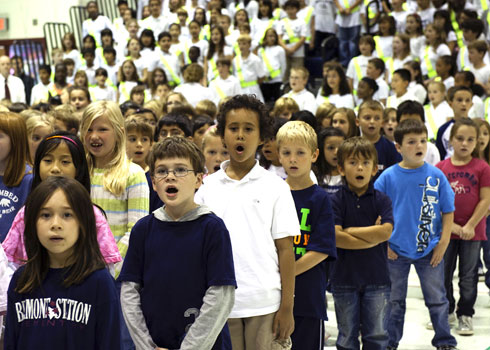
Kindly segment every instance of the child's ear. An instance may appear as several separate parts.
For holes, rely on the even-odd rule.
[[[203,179],[203,173],[198,173],[196,176],[196,185],[195,189],[197,190],[202,185]]]
[[[318,158],[319,153],[319,149],[318,148],[314,151],[316,152],[313,152],[312,157],[312,163],[315,163]]]
[[[359,127],[359,117],[355,119],[356,126]]]
[[[378,171],[378,164],[374,164],[372,174],[372,176],[375,176]]]
[[[338,172],[339,172],[342,177],[345,177],[345,173],[344,170],[340,164],[338,164],[337,167]]]
[[[401,145],[397,142],[395,142],[395,147],[397,151],[401,154]]]

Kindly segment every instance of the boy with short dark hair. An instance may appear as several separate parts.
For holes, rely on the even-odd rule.
[[[67,83],[70,84],[74,84],[75,73],[75,62],[73,59],[69,58],[65,58],[63,61],[64,66],[65,65],[67,72]]]
[[[387,259],[387,241],[391,235],[393,224],[391,201],[386,195],[374,189],[371,179],[377,172],[377,152],[372,143],[361,137],[352,137],[343,142],[337,152],[339,173],[344,177],[346,183],[332,198],[332,205],[334,213],[337,250],[337,260],[333,269],[330,282],[334,300],[339,334],[337,340],[337,349],[360,349],[359,340],[360,334],[364,349],[385,349],[388,344],[388,333],[385,327],[388,310],[388,303],[390,292],[390,283]]]
[[[187,138],[192,138],[192,124],[188,117],[184,115],[172,112],[171,112],[160,119],[156,128],[154,138],[155,141],[160,141],[167,137],[174,136],[179,136]]]
[[[360,53],[360,55],[353,57],[348,63],[346,74],[350,86],[355,95],[359,81],[366,75],[366,73],[369,60],[373,58],[373,52],[375,49],[375,41],[371,35],[365,34],[360,37],[358,45]],[[351,38],[345,39],[348,40],[352,40]]]
[[[393,204],[393,211],[396,224],[389,242],[388,253],[388,261],[391,283],[390,309],[388,323],[389,340],[388,349],[392,350],[397,348],[402,337],[406,305],[407,283],[410,266],[414,265],[420,280],[425,302],[428,307],[435,334],[431,344],[439,350],[447,350],[456,349],[456,340],[450,333],[448,318],[449,305],[444,285],[444,264],[441,264],[450,239],[454,210],[454,193],[445,175],[439,169],[424,162],[427,146],[427,130],[424,124],[416,120],[408,119],[399,124],[394,133],[397,150],[402,154],[403,160],[381,174],[375,184],[376,189],[389,196]]]
[[[294,329],[293,308],[294,280],[294,269],[293,236],[299,235],[300,231],[293,200],[289,187],[282,179],[261,167],[255,158],[258,146],[267,138],[271,137],[272,118],[268,116],[265,105],[251,95],[237,95],[223,105],[218,120],[218,130],[229,152],[230,160],[222,163],[220,170],[205,178],[205,182],[196,195],[196,202],[206,204],[219,216],[223,219],[229,230],[232,243],[238,288],[235,299],[235,305],[228,321],[233,349],[269,349],[274,341],[285,342]]]
[[[468,118],[468,114],[473,104],[472,100],[473,96],[473,92],[470,88],[463,86],[456,86],[448,90],[448,102],[453,111],[453,118],[441,126],[438,130],[436,141],[436,145],[439,151],[441,160],[451,157],[453,153],[453,148],[449,142],[451,129],[455,121],[464,118]]]
[[[116,50],[112,47],[105,47],[103,50],[103,54],[104,62],[103,67],[107,70],[108,74],[108,85],[113,86],[115,87],[118,80],[117,79],[119,68],[119,63],[118,65],[116,61],[117,55]]]
[[[209,83],[209,87],[216,91],[221,100],[229,96],[234,96],[241,93],[242,90],[238,78],[230,74],[231,61],[226,58],[219,58],[216,64],[218,71],[219,75]]]
[[[92,101],[103,101],[101,100],[117,102],[117,98],[116,89],[113,87],[106,85],[106,83],[108,76],[108,71],[104,68],[98,68],[95,72],[95,79],[97,83],[96,86],[90,86],[89,89]]]
[[[366,76],[370,78],[375,80],[378,85],[378,89],[375,93],[372,99],[379,101],[385,105],[389,94],[389,87],[384,78],[385,72],[385,64],[383,60],[379,58],[373,58],[368,61],[368,64],[366,72]]]
[[[147,163],[147,157],[151,149],[153,142],[153,131],[152,127],[142,120],[142,119],[132,115],[125,120],[126,141],[126,151],[129,159],[134,163],[139,165],[145,172],[149,172],[149,166]],[[149,183],[150,187],[151,183]]]
[[[170,52],[171,42],[171,37],[170,33],[165,31],[166,32],[161,32],[158,36],[158,44],[160,48],[160,51],[156,52],[157,61],[156,62],[156,66],[164,70],[169,84],[172,87],[174,87],[181,84],[182,80],[180,69],[180,65],[179,60],[175,55]]]
[[[82,48],[81,52],[83,59],[83,63],[80,69],[85,71],[87,75],[89,85],[93,85],[96,84],[95,75],[95,70],[100,67],[95,66],[95,50],[92,48]]]
[[[229,234],[223,222],[206,207],[194,203],[194,192],[201,186],[204,169],[204,157],[198,148],[189,140],[179,137],[170,137],[156,144],[150,155],[150,170],[153,186],[165,205],[136,223],[132,230],[129,247],[119,279],[122,283],[121,292],[122,311],[137,349],[153,348],[182,349],[186,348],[231,350],[226,320],[233,305],[236,285],[230,239]]]
[[[411,100],[417,100],[417,98],[409,91],[408,87],[410,83],[411,79],[411,74],[409,70],[404,68],[402,68],[393,72],[391,83],[391,87],[394,93],[394,95],[388,97],[386,107],[389,108],[397,108],[399,104],[404,101]]]
[[[328,194],[311,180],[310,173],[312,165],[318,157],[317,136],[313,128],[305,122],[299,121],[290,121],[283,125],[279,130],[276,136],[280,162],[288,175],[286,181],[290,187],[296,207],[297,214],[300,221],[301,236],[297,236],[294,241],[296,278],[295,285],[295,303],[294,307],[295,329],[291,336],[293,349],[324,349],[324,321],[327,320],[325,299],[327,268],[326,261],[336,259],[335,232],[332,209]]]
[[[32,106],[41,102],[49,102],[50,95],[52,95],[50,90],[52,87],[50,79],[51,73],[51,67],[46,64],[39,66],[39,74],[40,82],[34,86],[31,92],[31,96],[30,105]]]
[[[392,142],[381,135],[381,129],[383,122],[383,107],[379,101],[366,101],[361,104],[356,121],[357,126],[360,128],[362,136],[373,144],[377,151],[377,158],[378,162],[377,166],[378,172],[374,178],[376,179],[384,170],[400,161],[401,158]]]
[[[463,37],[466,45],[463,45],[460,49],[458,53],[456,63],[457,63],[458,71],[462,71],[466,69],[470,66],[468,46],[473,42],[479,39],[484,30],[484,25],[481,19],[475,18],[466,18],[461,24],[461,29],[463,33]],[[485,54],[484,59],[485,63],[488,64],[490,63],[488,54]]]
[[[467,46],[468,50],[469,60],[471,64],[468,69],[475,75],[475,82],[485,87],[488,85],[490,78],[490,66],[484,62],[484,56],[488,51],[488,47],[487,43],[483,40],[476,40]]]

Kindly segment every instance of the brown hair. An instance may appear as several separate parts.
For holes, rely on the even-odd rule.
[[[28,160],[28,148],[26,124],[23,118],[18,114],[10,112],[0,112],[0,130],[7,135],[10,139],[11,148],[8,157],[3,179],[3,183],[8,187],[14,187],[20,184],[24,176],[26,169],[26,163]]]
[[[374,165],[378,165],[378,158],[376,149],[372,143],[366,139],[360,136],[356,136],[347,139],[343,141],[337,152],[338,164],[341,168],[344,168],[344,164],[346,160],[350,157],[357,157],[361,156],[366,159],[372,160]]]
[[[216,104],[213,101],[205,99],[200,101],[196,104],[195,111],[197,115],[199,115],[203,114],[208,116],[214,120],[216,118],[218,111]]]

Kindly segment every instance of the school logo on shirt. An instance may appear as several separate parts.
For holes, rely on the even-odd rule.
[[[422,202],[421,211],[419,219],[420,223],[418,226],[419,230],[416,236],[417,252],[423,252],[428,248],[430,236],[433,231],[433,221],[436,217],[436,213],[434,209],[433,204],[438,204],[438,195],[439,191],[440,179],[437,179],[435,184],[432,184],[434,181],[430,175],[426,180],[425,184],[419,186],[423,187]]]
[[[9,214],[16,210],[15,204],[18,203],[19,199],[15,194],[9,191],[5,190],[0,190],[0,217],[1,219],[3,215],[5,215]]]
[[[83,325],[87,325],[90,317],[92,305],[74,300],[65,298],[60,298],[53,300],[50,298],[37,298],[35,299],[28,299],[15,303],[15,308],[18,322],[20,323],[27,320],[41,320],[45,319],[54,320],[64,320],[69,321]],[[50,322],[46,325],[54,326],[57,322]]]

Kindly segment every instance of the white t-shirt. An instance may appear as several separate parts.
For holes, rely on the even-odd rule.
[[[416,100],[415,96],[408,91],[405,94],[399,97],[396,97],[396,95],[389,96],[387,100],[386,107],[389,108],[396,108],[403,102],[409,100]]]
[[[335,22],[339,27],[347,28],[361,25],[360,12],[361,14],[360,6],[359,6],[349,15],[341,15],[337,14]],[[345,3],[346,2],[348,2],[349,6],[351,6],[357,1],[355,0],[348,0],[344,1],[339,1],[340,5],[344,8],[346,8]]]
[[[383,78],[383,76],[381,76],[376,79],[376,83],[378,84],[378,89],[373,96],[373,99],[379,101],[383,99],[387,99],[389,95],[390,88],[386,82]]]
[[[406,19],[409,13],[408,12],[403,10],[404,11],[397,12],[393,11],[389,14],[395,19],[396,23],[396,29],[397,33],[405,33],[405,29]]]
[[[440,44],[435,51],[433,46],[424,46],[421,50],[419,56],[421,59],[421,63],[420,61],[421,67],[422,75],[428,75],[428,67],[426,61],[426,55],[428,55],[428,58],[432,66],[432,68],[435,72],[436,63],[437,59],[442,56],[447,55],[451,55],[451,52],[449,48],[446,44]],[[427,47],[429,48],[427,52]]]
[[[315,30],[320,32],[327,33],[336,33],[335,25],[336,11],[335,5],[333,0],[310,0],[310,5],[314,7],[315,21]]]
[[[98,17],[94,20],[89,18],[82,22],[82,38],[89,34],[93,36],[100,47],[101,41],[100,33],[103,29],[107,28],[112,30],[112,24],[108,17],[102,15],[98,15]]]
[[[199,40],[198,42],[194,43],[193,44],[192,39],[189,39],[183,42],[184,58],[185,64],[190,64],[190,60],[188,54],[191,47],[195,46],[199,48],[200,50],[200,55],[198,59],[198,64],[199,62],[202,66],[204,62],[204,58],[207,53],[209,46],[209,44],[207,40]]]
[[[207,99],[213,101],[217,105],[219,102],[219,98],[213,89],[208,88],[203,86],[199,83],[185,83],[178,86],[173,91],[182,93],[189,103],[195,108],[199,101]]]
[[[376,36],[376,37],[379,42],[379,49],[377,45],[376,48],[374,52],[379,57],[387,58],[392,56],[393,54],[392,42],[394,37],[392,36]],[[381,52],[381,56],[379,51],[380,50]]]
[[[213,80],[209,84],[209,88],[213,89],[219,97],[221,101],[221,99],[228,96],[234,96],[242,93],[242,91],[238,78],[230,74],[227,79],[223,80],[220,76]]]
[[[428,139],[435,139],[437,135],[437,132],[434,133],[431,126],[430,117],[433,120],[437,128],[437,129],[447,122],[448,118],[453,117],[453,110],[446,101],[442,101],[435,109],[432,103],[424,107],[425,113],[425,123],[427,128],[428,134]]]
[[[155,40],[158,40],[158,35],[162,32],[167,30],[170,23],[169,23],[167,18],[161,15],[160,16],[156,18],[152,16],[150,16],[139,22],[139,24],[140,28],[145,29],[150,29],[152,30],[154,34]]]
[[[116,90],[113,88],[106,86],[105,88],[101,88],[98,86],[94,86],[96,87],[89,87],[89,90],[92,102],[97,101],[110,101],[117,102],[117,97]]]
[[[351,61],[349,62],[346,74],[347,77],[353,79],[353,86],[354,90],[356,90],[358,85],[359,80],[363,78],[366,74],[369,59],[376,57],[374,56],[366,56],[360,55],[351,59]],[[356,67],[357,64],[360,68],[361,77],[360,75],[359,77]]]
[[[40,82],[34,86],[31,91],[31,99],[30,104],[31,106],[36,104],[40,102],[48,102],[49,100],[49,90],[50,86],[52,83],[45,85],[41,82]]]
[[[470,65],[470,71],[474,74],[475,78],[476,81],[482,84],[487,84],[490,78],[490,65],[487,65],[487,64],[482,67],[477,69],[472,65]]]
[[[420,57],[420,53],[421,51],[425,46],[426,39],[425,36],[421,35],[419,36],[414,38],[410,38],[410,47],[411,55],[414,57]]]
[[[320,88],[318,92],[316,97],[316,101],[317,107],[326,102],[328,102],[334,105],[335,107],[340,108],[344,107],[347,108],[353,109],[354,107],[354,102],[353,95],[351,94],[339,95],[341,94],[331,94],[331,95],[327,97],[322,95],[324,89]]]
[[[312,93],[305,89],[304,89],[297,93],[296,93],[292,90],[282,96],[283,97],[289,97],[295,100],[298,105],[300,110],[305,110],[309,111],[314,114],[316,113],[317,105],[315,97]]]
[[[284,49],[281,46],[278,45],[274,46],[266,46],[263,50],[263,52],[267,58],[269,63],[271,71],[280,70],[280,75],[272,79],[267,80],[264,84],[271,83],[275,83],[282,82],[284,74],[286,70],[286,54]],[[258,54],[259,58],[264,62],[265,69],[266,67],[267,76],[270,76],[270,73],[266,64],[262,56],[262,49],[259,49]]]
[[[264,102],[264,100],[258,81],[255,85],[247,86],[243,86],[243,82],[244,82],[248,83],[259,80],[258,79],[266,77],[267,73],[264,65],[261,59],[251,52],[245,60],[242,56],[236,56],[233,60],[233,71],[235,76],[239,79],[242,86],[242,92],[245,94],[255,94],[258,99]],[[241,69],[241,77],[239,74],[238,69],[239,65]],[[241,79],[244,79],[242,83]]]
[[[422,26],[424,29],[427,25],[428,24],[433,22],[434,13],[436,8],[430,7],[424,10],[419,10],[415,13],[419,14],[420,17],[422,22]]]
[[[414,81],[411,81],[408,87],[408,91],[411,93],[413,98],[417,101],[423,105],[424,104],[427,97],[427,91],[422,84],[418,84]]]
[[[294,37],[299,39],[307,36],[307,30],[306,25],[302,19],[298,18],[292,20],[288,18],[284,18],[278,23],[277,27],[277,31],[278,35],[282,37],[282,39],[286,44],[288,48],[292,47],[296,45],[296,43],[288,43],[291,39],[286,29],[289,25],[291,29],[294,34]],[[290,56],[292,57],[304,57],[305,55],[304,45],[303,45]]]
[[[230,162],[226,161],[221,164],[221,170],[206,177],[203,184],[195,196],[196,203],[206,205],[223,220],[230,234],[237,283],[240,287],[235,291],[235,302],[229,318],[244,318],[273,313],[279,309],[281,298],[281,282],[278,256],[274,241],[278,239],[299,235],[300,231],[296,210],[289,186],[279,177],[261,167],[257,162],[250,172],[240,180],[231,179],[225,172]]]

